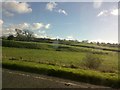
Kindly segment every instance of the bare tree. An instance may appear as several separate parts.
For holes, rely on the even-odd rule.
[[[19,40],[30,41],[33,37],[33,32],[29,30],[25,30],[15,29],[16,33],[16,37],[18,41]]]

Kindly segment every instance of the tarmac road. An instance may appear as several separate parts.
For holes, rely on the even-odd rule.
[[[42,75],[31,73],[19,71],[17,71],[6,69],[2,69],[2,88],[110,88],[108,87],[100,86],[88,84],[87,83],[77,82],[69,80],[59,78],[43,75]]]

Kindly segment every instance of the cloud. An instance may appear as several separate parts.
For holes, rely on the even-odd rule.
[[[14,28],[10,27],[5,27],[7,28],[3,27],[2,30],[2,34],[6,36],[11,35],[9,34],[15,35],[16,33]]]
[[[21,14],[28,13],[32,12],[32,8],[29,7],[31,6],[27,3],[23,2],[18,2],[14,0],[15,1],[9,2],[3,2],[2,5],[3,13],[4,13],[9,16],[13,16],[15,14],[13,13]]]
[[[45,34],[46,32],[42,30],[37,31],[41,34]]]
[[[46,33],[45,31],[40,31],[39,33],[35,33],[34,36],[37,38],[49,38]]]
[[[64,15],[68,15],[66,11],[62,9],[59,9],[58,12],[64,14]]]
[[[43,31],[41,32],[40,30],[44,30],[49,29],[51,24],[37,23],[31,23],[33,24],[26,23],[23,23],[19,24],[13,24],[6,27],[3,27],[3,35],[13,34],[13,36],[16,32],[15,31],[16,28],[22,30],[26,30],[24,29],[29,30],[34,30],[32,31],[36,30],[39,30],[38,32],[42,34],[43,32],[46,33]]]
[[[117,16],[118,14],[118,9],[113,9],[113,11],[112,9],[110,13],[113,15]]]
[[[29,29],[30,25],[31,24],[25,23],[21,23],[23,24],[17,24],[11,25],[10,24],[9,29],[13,30],[17,28],[18,29],[24,30],[25,29]]]
[[[67,40],[74,40],[74,37],[70,35],[71,36],[67,36],[66,39]]]
[[[0,19],[0,26],[2,26],[3,22],[4,24],[3,20]]]
[[[104,10],[99,13],[98,13],[97,17],[104,16],[110,16],[110,15],[114,16],[118,16],[118,9],[116,8],[114,9],[108,10]]]
[[[68,13],[63,9],[57,7],[58,4],[54,2],[50,2],[46,4],[46,8],[47,10],[56,12],[61,14],[68,15]]]
[[[100,8],[103,2],[103,0],[93,0],[93,7],[96,8]]]
[[[97,16],[99,17],[100,16],[108,16],[109,14],[110,13],[106,10],[101,11]]]
[[[16,24],[5,27],[3,26],[2,30],[3,34],[3,35],[7,36],[11,34],[14,35],[16,34],[15,29],[17,28],[18,29],[25,30],[23,29],[28,29],[29,27],[28,23],[23,23],[21,24]]]
[[[50,24],[48,24],[44,26],[46,27],[44,28],[49,29],[50,28]]]
[[[40,29],[44,27],[44,24],[42,23],[33,23],[32,28],[34,30]]]
[[[2,26],[4,22],[2,22],[4,21],[0,19],[0,37],[2,34]]]
[[[34,34],[34,37],[39,38],[41,38],[41,36],[37,34]]]
[[[33,30],[43,29],[41,28],[45,29],[49,29],[51,24],[47,24],[39,23],[33,23],[32,27],[30,28]]]
[[[95,40],[89,40],[89,42],[94,42],[107,43],[118,43],[118,41],[111,40],[107,40],[97,39]]]
[[[10,17],[14,16],[14,14],[5,10],[3,10],[3,14],[6,16]]]
[[[57,5],[58,4],[54,2],[50,2],[46,4],[46,9],[50,11],[53,11],[54,7],[55,9]]]

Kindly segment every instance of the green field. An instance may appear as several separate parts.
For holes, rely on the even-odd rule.
[[[60,66],[64,66],[69,67],[73,65],[77,68],[83,68],[82,61],[83,63],[83,58],[85,57],[87,53],[81,52],[73,52],[57,51],[53,51],[43,50],[31,49],[15,48],[3,47],[3,60],[6,59],[11,60],[12,58],[16,60],[25,61],[29,61],[41,63],[50,64]],[[102,55],[98,54],[100,55],[95,54],[101,58],[105,59],[104,60],[102,63],[102,64],[98,69],[98,70],[103,71],[110,72],[108,71],[113,72],[117,72],[118,68],[118,57],[117,53],[111,53],[108,55]]]
[[[75,75],[76,76],[77,75],[84,78],[87,81],[91,82],[91,83],[99,82],[100,79],[104,81],[105,82],[102,82],[103,85],[107,85],[112,86],[112,82],[114,87],[114,85],[117,81],[118,83],[118,52],[116,52],[101,50],[89,48],[79,47],[66,45],[58,44],[43,43],[29,42],[11,41],[5,41],[2,48],[2,53],[3,67],[7,67],[9,68],[13,66],[13,67],[17,68],[28,67],[34,72],[34,69],[38,67],[40,70],[41,68],[46,71],[45,73],[50,70],[50,73],[53,68],[52,74],[54,70],[55,74],[60,74],[61,71],[63,73],[69,74],[68,73],[70,72],[71,74],[69,78],[73,79]],[[93,55],[90,57],[99,57],[100,61],[101,59],[102,61],[101,65],[97,68],[89,68],[84,65],[84,60],[87,55],[89,55],[89,54]],[[34,68],[33,70],[30,68]],[[60,70],[60,71],[59,73],[58,71]],[[109,80],[109,84],[108,82]],[[39,73],[39,70],[38,71]],[[90,81],[89,80],[90,78]],[[92,81],[93,79],[93,82]]]

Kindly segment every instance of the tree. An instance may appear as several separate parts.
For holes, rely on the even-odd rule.
[[[10,35],[6,38],[9,40],[13,40],[14,38],[14,36],[12,35]]]
[[[15,29],[16,33],[16,39],[19,40],[23,40],[22,30],[18,29]]]
[[[88,43],[90,41],[86,40],[83,40],[82,43]]]
[[[33,37],[33,32],[28,30],[23,30],[23,35],[25,35],[25,37],[26,37],[28,41],[32,39],[34,36]]]
[[[29,30],[25,30],[15,29],[16,33],[16,39],[19,40],[26,41],[30,41],[33,37],[33,32]]]
[[[15,29],[17,35],[18,37],[21,33],[22,35],[22,30],[18,29]]]
[[[98,43],[97,41],[97,45],[100,45],[99,41]]]
[[[8,38],[6,36],[2,36],[2,40],[6,40]]]

